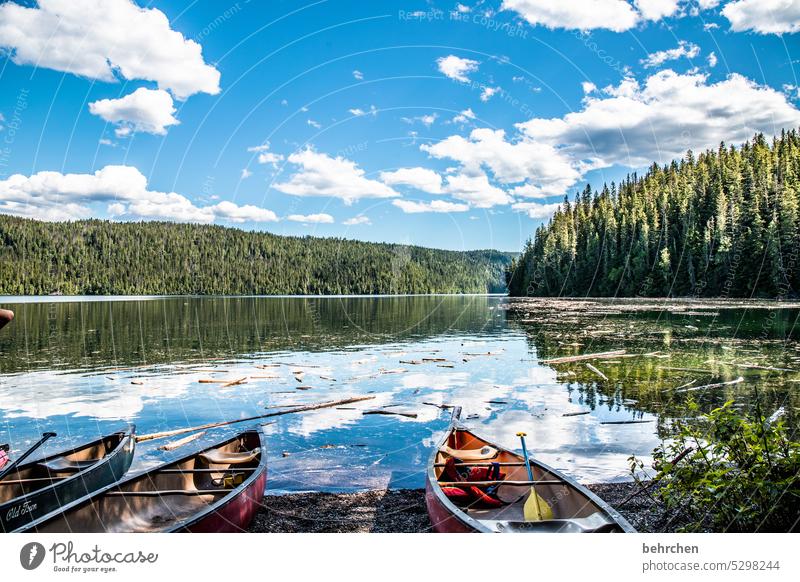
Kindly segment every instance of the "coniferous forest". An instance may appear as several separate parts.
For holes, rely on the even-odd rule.
[[[290,237],[217,226],[155,222],[124,223],[95,220],[53,223],[0,215],[0,295],[209,294],[229,295],[294,294],[482,293],[504,291],[504,270],[512,259],[511,255],[490,250],[462,252],[438,250],[412,246],[370,243],[334,238]]]
[[[593,191],[589,185],[571,201],[566,200],[548,223],[539,227],[519,258],[513,261],[505,274],[511,296],[595,296],[754,297],[779,299],[795,296],[800,288],[800,221],[797,213],[800,202],[800,136],[797,131],[785,131],[771,142],[761,134],[737,148],[721,144],[718,149],[695,156],[690,150],[683,159],[664,167],[653,164],[643,177],[632,173],[621,183]]]

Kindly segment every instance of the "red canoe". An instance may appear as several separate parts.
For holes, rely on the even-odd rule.
[[[267,476],[267,457],[261,433],[255,430],[249,430],[227,440],[173,462],[161,465],[107,487],[51,513],[32,523],[25,531],[71,533],[122,532],[240,532],[245,530],[259,508],[265,491]]]
[[[429,515],[434,531],[450,533],[537,533],[635,532],[634,528],[616,511],[584,487],[547,465],[531,459],[534,481],[529,480],[523,457],[477,436],[459,424],[460,407],[455,409],[452,424],[432,456],[427,470],[426,501]],[[525,521],[523,508],[533,486],[540,497],[552,508],[553,518],[537,521]]]

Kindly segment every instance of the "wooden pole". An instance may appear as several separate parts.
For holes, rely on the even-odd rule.
[[[574,356],[563,357],[540,361],[543,364],[552,364],[567,363],[585,360],[596,359],[607,359],[622,356],[626,354],[626,350],[617,350],[613,351],[587,354]]]
[[[198,426],[136,436],[136,441],[140,442],[177,435],[200,430],[204,430],[237,423],[251,421],[288,414],[316,410],[373,399],[376,396],[361,396],[335,401],[331,401],[310,405],[299,406],[292,409],[274,412],[235,420],[210,423]]]

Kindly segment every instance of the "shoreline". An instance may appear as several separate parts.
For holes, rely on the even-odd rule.
[[[428,533],[432,531],[426,508],[424,489],[401,489],[397,490],[375,490],[353,493],[330,493],[316,492],[279,495],[265,495],[260,509],[247,530],[252,533]],[[617,510],[641,533],[662,533],[675,532],[684,522],[671,519],[661,506],[654,504],[646,494],[638,495],[623,506],[618,505],[639,486],[633,482],[590,484],[589,489]]]

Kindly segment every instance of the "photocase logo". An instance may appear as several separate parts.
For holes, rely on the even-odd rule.
[[[23,568],[27,570],[33,570],[40,566],[44,559],[46,552],[44,546],[37,542],[30,542],[23,546],[20,552],[20,562]]]

